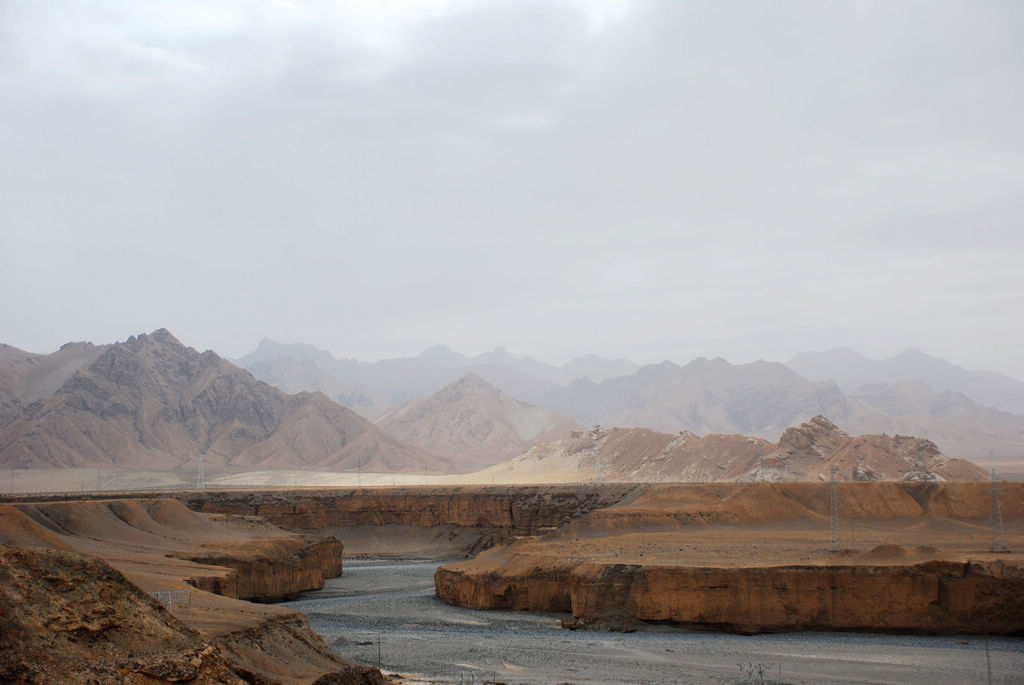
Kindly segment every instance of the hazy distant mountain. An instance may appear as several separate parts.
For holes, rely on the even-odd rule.
[[[282,344],[265,338],[254,352],[236,361],[258,378],[288,391],[317,390],[369,417],[378,418],[413,399],[430,395],[470,371],[514,398],[535,403],[559,386],[583,375],[598,380],[630,373],[638,367],[627,359],[608,360],[592,355],[574,360],[559,368],[528,357],[517,357],[500,347],[471,358],[439,344],[413,357],[382,360],[374,363],[335,359],[329,352],[304,344]]]
[[[567,382],[581,378],[587,378],[596,383],[610,379],[634,374],[641,366],[627,359],[607,359],[591,354],[576,358],[568,362],[561,367],[562,377]]]
[[[892,384],[871,384],[863,386],[851,395],[854,400],[867,404],[881,411],[882,415],[855,414],[846,418],[844,427],[855,432],[892,432],[905,433],[928,438],[938,443],[947,454],[982,460],[990,456],[998,457],[1024,455],[1024,417],[976,403],[964,394],[948,391],[935,393],[921,381],[903,381]]]
[[[830,380],[813,380],[834,375],[857,388],[883,371],[891,375],[929,370],[930,381],[958,378],[965,383],[1002,379],[986,387],[999,389],[1008,402],[1019,382],[987,372],[970,372],[911,350],[885,363],[869,360],[848,349],[796,356],[791,364],[808,370],[811,380],[784,364],[760,362],[735,366],[721,359],[697,359],[682,367],[670,361],[639,367],[628,361],[586,356],[557,367],[514,355],[501,348],[471,358],[439,345],[413,357],[371,363],[334,359],[330,354],[307,345],[282,345],[265,340],[255,354],[242,359],[261,359],[249,365],[255,376],[289,390],[317,389],[371,417],[379,419],[411,400],[427,397],[470,371],[513,398],[561,413],[587,425],[642,427],[669,432],[688,430],[698,433],[742,434],[769,438],[820,413],[851,433],[899,433],[928,437],[950,456],[972,458],[1024,456],[1024,431],[1020,418],[987,407],[970,393],[899,384],[888,390],[866,388],[850,395]],[[826,361],[848,376],[825,373]]]
[[[373,400],[362,386],[344,380],[327,372],[313,360],[284,357],[272,360],[252,362],[247,369],[254,377],[289,393],[308,391],[321,392],[337,402],[356,410],[372,408]]]
[[[100,353],[66,378],[55,393],[26,404],[18,416],[0,431],[0,464],[13,468],[77,466],[167,469],[195,462],[200,454],[209,465],[225,464],[271,468],[358,469],[392,471],[418,469],[431,460],[436,468],[447,468],[447,464],[414,447],[401,444],[358,415],[321,394],[302,393],[294,396],[261,382],[210,351],[200,353],[183,345],[163,329],[131,338],[125,342],[95,348]],[[57,352],[55,358],[35,363],[63,368]]]
[[[666,432],[690,431],[701,434],[740,434],[769,438],[820,413],[852,434],[894,433],[920,436],[934,441],[949,456],[977,459],[993,456],[1024,456],[1024,418],[979,405],[957,393],[932,393],[925,385],[909,383],[892,386],[869,386],[852,395],[844,394],[833,381],[810,382],[781,364],[760,362],[733,366],[724,360],[698,359],[682,367],[670,362],[643,367],[635,374],[598,383],[579,381],[551,394],[540,403],[588,425],[643,427]]]
[[[541,403],[585,423],[610,426],[643,427],[669,432],[688,430],[700,433],[739,433],[767,437],[778,434],[788,426],[796,424],[818,414],[839,418],[847,417],[854,410],[849,400],[834,383],[811,383],[781,364],[760,362],[735,366],[722,359],[710,360],[699,358],[683,367],[668,361],[643,367],[632,375],[594,383],[588,380],[575,381],[566,388],[549,394]]]
[[[413,401],[380,421],[379,427],[399,440],[448,455],[460,462],[481,466],[493,464],[520,453],[532,444],[567,436],[580,426],[573,420],[554,412],[513,399],[471,372],[443,388],[429,398]]]
[[[961,393],[978,403],[1024,416],[1024,383],[996,372],[967,370],[944,360],[930,356],[917,349],[908,349],[889,359],[872,360],[848,348],[838,348],[830,351],[801,353],[794,356],[786,365],[811,381],[833,380],[846,392],[851,392],[866,384],[891,384],[903,381],[921,381],[935,392],[950,391]]]
[[[831,467],[836,466],[838,479],[850,481],[900,480],[984,480],[986,471],[971,462],[945,457],[931,441],[907,436],[866,435],[852,437],[819,415],[797,427],[787,428],[776,443],[743,435],[713,434],[702,437],[690,432],[668,434],[641,428],[621,428],[580,431],[568,439],[541,444],[513,459],[481,472],[503,482],[601,481],[821,481],[830,477]]]

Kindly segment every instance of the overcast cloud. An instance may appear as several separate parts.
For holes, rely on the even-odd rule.
[[[44,353],[71,339],[108,342],[165,325],[185,343],[235,358],[252,350],[262,337],[311,343],[340,355],[368,359],[411,354],[438,342],[469,353],[499,345],[555,363],[589,351],[643,362],[720,355],[736,363],[846,345],[878,357],[913,345],[962,365],[1024,376],[1024,125],[1024,2],[477,2],[48,2],[0,0],[0,285],[3,289],[0,341]]]

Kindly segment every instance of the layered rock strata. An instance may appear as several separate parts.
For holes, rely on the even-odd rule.
[[[438,597],[451,604],[480,609],[503,609],[571,613],[584,624],[618,623],[624,616],[640,621],[747,633],[808,630],[849,630],[891,632],[1024,634],[1024,570],[1019,565],[988,561],[963,563],[935,561],[909,565],[849,565],[714,568],[601,563],[588,563],[572,569],[536,568],[524,575],[466,573],[450,567],[441,567],[434,578]]]

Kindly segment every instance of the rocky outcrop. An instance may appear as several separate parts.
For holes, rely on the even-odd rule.
[[[577,432],[570,438],[536,446],[520,456],[481,472],[500,482],[586,481],[596,476],[608,482],[817,481],[829,479],[834,466],[839,480],[868,481],[899,480],[913,471],[933,474],[928,480],[984,480],[986,472],[969,461],[947,458],[928,440],[902,435],[872,435],[850,436],[821,415],[800,425],[786,429],[777,443],[741,435],[712,434],[701,437],[687,430],[675,435],[642,428],[614,428],[610,430]]]
[[[166,682],[184,679],[200,682],[243,683],[218,648],[202,635],[171,616],[150,597],[102,560],[54,550],[28,550],[0,546],[0,682]]]
[[[0,545],[0,681],[7,683],[106,682],[139,685],[173,682],[234,685],[247,683],[312,682],[325,677],[325,682],[382,685],[385,681],[377,669],[359,667],[335,655],[300,614],[286,611],[275,617],[255,621],[243,629],[217,634],[202,633],[172,614],[128,578],[102,560],[72,552],[44,549],[25,549]]]

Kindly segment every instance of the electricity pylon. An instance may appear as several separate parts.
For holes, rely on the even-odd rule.
[[[831,547],[832,551],[839,551],[841,544],[841,536],[838,513],[838,498],[836,484],[836,475],[838,470],[838,466],[833,465],[830,470],[830,482],[829,486],[830,498],[830,515],[831,537]]]
[[[1001,493],[998,482],[995,469],[991,469],[990,476],[990,493],[991,497],[990,502],[990,515],[989,519],[990,533],[990,551],[995,552],[1008,552],[1001,510],[1000,497]]]

